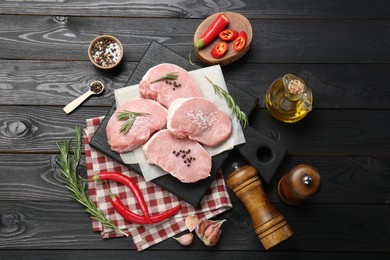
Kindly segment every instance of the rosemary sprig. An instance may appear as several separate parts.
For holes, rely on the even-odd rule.
[[[82,136],[80,127],[76,127],[76,148],[73,152],[72,160],[70,157],[69,150],[70,139],[65,139],[57,144],[60,153],[57,162],[60,167],[63,176],[65,181],[65,185],[67,189],[71,191],[71,197],[73,198],[85,207],[85,211],[89,213],[91,217],[102,223],[104,225],[112,229],[120,232],[126,236],[129,235],[119,229],[102,211],[98,209],[96,205],[88,195],[86,191],[85,184],[77,174],[77,169],[79,165],[80,161],[82,146]]]
[[[236,116],[236,117],[240,122],[242,126],[242,127],[246,128],[248,125],[248,119],[247,115],[243,112],[237,104],[233,97],[227,92],[219,86],[215,84],[206,76],[205,77],[212,85],[214,89],[214,92],[220,96],[220,97],[224,98],[228,105],[228,106],[233,112]]]
[[[121,121],[125,121],[121,126],[119,131],[125,135],[133,125],[135,121],[138,116],[143,116],[150,115],[147,113],[135,112],[124,110],[126,111],[119,112],[117,115],[117,119]]]
[[[176,80],[178,77],[178,72],[170,72],[172,73],[168,73],[153,81],[150,83],[152,84],[159,81],[166,80]]]

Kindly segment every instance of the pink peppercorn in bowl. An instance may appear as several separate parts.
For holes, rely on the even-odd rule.
[[[118,39],[110,35],[101,35],[92,40],[89,46],[88,50],[88,54],[89,58],[93,64],[97,67],[101,69],[111,69],[115,67],[119,64],[122,59],[123,55],[123,47]]]

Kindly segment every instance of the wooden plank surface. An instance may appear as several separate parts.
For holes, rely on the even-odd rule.
[[[381,7],[386,4],[386,0],[377,0],[373,6],[372,1],[366,0],[355,0],[352,5],[349,1],[330,0],[325,2],[320,0],[300,0],[294,1],[272,0],[240,1],[231,0],[222,2],[214,1],[205,1],[197,0],[195,1],[161,0],[155,5],[155,1],[149,0],[138,1],[134,0],[117,0],[108,2],[104,0],[99,0],[91,2],[87,0],[71,0],[67,1],[40,1],[39,3],[26,1],[21,2],[11,1],[5,1],[0,3],[1,14],[23,14],[71,16],[91,16],[93,15],[107,17],[149,17],[153,16],[164,17],[193,18],[203,18],[221,10],[238,12],[250,18],[275,19],[303,19],[389,19],[389,14],[387,9]]]
[[[388,88],[388,71],[390,71],[390,64],[333,64],[329,66],[325,64],[290,64],[250,63],[238,62],[223,68],[224,75],[227,81],[246,90],[259,98],[260,107],[264,108],[265,93],[269,85],[277,78],[287,73],[293,73],[305,78],[315,95],[314,104],[315,109],[390,109],[390,88]],[[43,61],[17,60],[10,60],[0,64],[0,105],[64,105],[88,90],[88,83],[96,79],[101,81],[105,84],[106,90],[102,95],[92,97],[82,104],[84,106],[112,106],[114,99],[113,90],[123,87],[136,67],[137,62],[125,62],[121,64],[120,70],[101,73],[87,61],[56,61],[55,63]]]
[[[389,259],[390,177],[390,133],[390,91],[388,76],[390,65],[390,25],[389,0],[330,1],[308,0],[287,1],[279,0],[239,1],[150,1],[119,0],[113,1],[46,1],[0,1],[0,35],[2,46],[0,53],[0,259],[149,259],[157,257],[161,259],[183,258],[194,259]],[[73,138],[76,125],[84,126],[86,118],[104,115],[113,104],[113,91],[124,86],[152,40],[156,41],[187,57],[192,47],[193,34],[198,25],[209,15],[221,11],[238,12],[248,17],[253,27],[254,37],[251,48],[242,59],[223,68],[226,80],[258,97],[258,106],[250,118],[250,124],[262,133],[286,146],[288,152],[272,181],[263,187],[269,199],[285,216],[294,232],[290,239],[267,251],[263,249],[253,230],[247,211],[230,189],[229,194],[235,207],[217,218],[227,218],[218,247],[207,248],[198,239],[188,249],[179,245],[171,238],[141,253],[137,253],[131,240],[127,238],[102,240],[99,234],[92,232],[90,219],[81,206],[71,198],[61,179],[56,161],[58,154],[56,143],[63,138]],[[288,72],[304,77],[314,94],[314,110],[299,124],[284,124],[273,119],[265,108],[264,99],[265,91],[274,80]],[[300,163],[307,163],[319,168],[322,180],[320,192],[303,205],[292,207],[282,202],[277,194],[277,182],[289,169]],[[120,38],[125,48],[125,59],[116,70],[99,71],[89,63],[86,51],[90,40],[103,33],[110,33]],[[88,83],[94,79],[103,80],[107,90],[100,96],[93,96],[71,115],[65,115],[62,110],[63,106],[86,91]],[[222,168],[226,179],[234,162],[248,163],[234,150]],[[79,174],[85,177],[85,163],[83,155]]]
[[[0,251],[0,257],[3,259],[21,259],[36,260],[52,258],[55,259],[74,259],[74,255],[80,257],[80,259],[90,260],[102,260],[119,258],[130,259],[144,259],[146,260],[155,258],[162,259],[172,259],[163,252],[153,251],[140,254],[136,252],[128,250],[102,250],[94,249],[92,250],[30,250],[16,251],[6,250]],[[307,252],[303,253],[289,252],[287,258],[285,253],[273,252],[263,252],[227,251],[213,251],[209,253],[214,259],[246,259],[251,260],[266,259],[283,260],[291,258],[292,259],[296,259],[308,257],[308,259],[328,260],[329,259],[351,259],[362,260],[369,259],[386,260],[388,259],[388,255],[384,253],[329,253],[327,252],[319,254],[316,252]],[[196,260],[204,258],[204,251],[191,251],[190,253],[183,251],[175,251],[175,257],[180,258],[184,258],[190,260]]]
[[[288,154],[305,155],[317,154],[322,155],[385,155],[389,156],[390,134],[388,130],[390,126],[390,115],[387,110],[324,110],[318,109],[313,111],[299,124],[286,125],[272,118],[266,109],[257,109],[250,118],[250,124],[262,133],[288,147]],[[69,116],[62,111],[62,106],[4,106],[0,112],[0,152],[53,152],[57,150],[57,142],[64,138],[74,138],[75,125],[85,126],[85,119],[94,117],[103,116],[108,112],[109,107],[83,107],[78,109]]]
[[[322,204],[388,204],[390,200],[390,181],[387,170],[390,166],[390,162],[387,157],[343,157],[337,156],[333,157],[309,156],[287,156],[278,170],[272,182],[264,187],[270,200],[275,203],[282,203],[277,194],[275,183],[294,166],[304,162],[310,164],[318,169],[321,174],[322,187],[319,193],[311,199],[309,203]],[[58,154],[0,154],[1,169],[0,196],[8,201],[32,201],[65,202],[73,201],[63,184],[59,168],[56,164]],[[228,162],[246,163],[236,152],[228,157]],[[225,164],[222,169],[226,177],[232,171],[231,164]],[[79,172],[84,179],[86,175],[84,159],[82,160]],[[235,197],[231,191],[231,198]]]
[[[294,231],[294,235],[286,243],[282,243],[273,248],[274,251],[287,252],[303,251],[308,252],[362,252],[375,252],[390,253],[390,248],[387,246],[390,240],[387,234],[386,220],[390,217],[390,211],[387,205],[342,204],[338,205],[303,205],[299,209],[281,204],[274,204],[279,211],[286,216],[290,226]],[[0,201],[0,207],[2,211],[3,227],[0,234],[5,238],[0,241],[0,249],[98,249],[103,247],[107,250],[126,249],[134,249],[131,238],[123,238],[102,240],[99,233],[92,233],[90,220],[80,205],[73,201],[69,202],[49,201],[5,201]],[[227,222],[223,229],[219,244],[210,250],[247,251],[265,251],[253,230],[247,211],[234,199],[236,209],[223,214],[219,218],[226,218]],[[173,250],[183,250],[182,246],[173,239],[169,239],[154,246],[147,251]],[[206,246],[198,239],[186,250],[208,250]]]
[[[179,18],[128,18],[70,17],[65,23],[61,23],[48,16],[33,16],[1,15],[0,20],[0,28],[8,28],[0,34],[2,45],[8,52],[0,52],[0,59],[14,59],[51,60],[88,60],[87,51],[89,42],[98,35],[107,33],[115,36],[122,42],[125,55],[123,59],[127,61],[139,61],[152,40],[159,42],[174,50],[182,56],[187,57],[193,46],[193,34],[203,19],[189,19],[183,24]],[[250,19],[254,36],[251,48],[242,60],[246,62],[279,63],[388,63],[390,59],[390,49],[383,44],[390,41],[390,34],[386,33],[390,30],[390,20],[375,21],[359,20],[353,22],[342,20],[333,21],[281,20],[268,20]]]

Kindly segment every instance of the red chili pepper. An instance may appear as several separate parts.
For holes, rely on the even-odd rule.
[[[234,50],[238,52],[243,50],[246,44],[247,40],[247,35],[245,31],[241,31],[235,41],[234,42],[234,46],[233,44]]]
[[[194,47],[198,49],[208,45],[211,41],[215,39],[222,30],[226,27],[229,22],[228,18],[223,14],[220,14],[213,22],[196,42]]]
[[[180,203],[179,205],[176,206],[166,211],[165,212],[150,216],[151,222],[153,223],[157,223],[162,221],[176,214],[181,207]]]
[[[142,224],[150,224],[151,222],[151,220],[149,221],[143,216],[137,214],[133,212],[125,206],[117,196],[115,196],[110,190],[110,200],[113,207],[122,217],[129,221],[133,223]]]
[[[229,29],[225,30],[219,33],[219,38],[224,41],[233,41],[238,36],[238,32],[236,30],[232,30]]]
[[[228,48],[228,44],[225,42],[218,42],[210,52],[213,58],[218,59],[220,58],[227,52]]]
[[[117,196],[115,196],[110,190],[110,194],[111,202],[115,210],[123,217],[127,220],[134,223],[141,224],[151,224],[158,223],[162,221],[167,219],[177,213],[181,206],[180,204],[162,213],[150,216],[150,220],[149,221],[143,216],[137,214],[133,212],[125,206]]]
[[[147,205],[141,191],[137,185],[132,179],[127,176],[120,173],[114,172],[109,172],[103,171],[93,177],[92,179],[96,181],[97,180],[110,180],[119,182],[125,185],[130,188],[131,191],[137,200],[146,219],[148,222],[150,219],[150,217]]]

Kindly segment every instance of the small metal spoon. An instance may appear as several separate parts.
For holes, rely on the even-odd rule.
[[[90,96],[94,94],[99,94],[103,92],[104,88],[104,84],[100,81],[93,81],[89,86],[90,89],[85,93],[79,97],[72,101],[63,108],[64,112],[67,114],[69,114],[71,112],[87,99]]]

